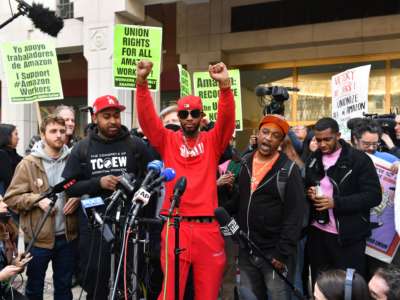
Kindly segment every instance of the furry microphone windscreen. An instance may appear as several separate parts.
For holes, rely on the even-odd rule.
[[[57,16],[54,11],[50,11],[48,8],[44,8],[42,4],[33,3],[29,10],[28,16],[33,22],[35,26],[42,31],[54,37],[56,37],[64,25],[63,19]]]

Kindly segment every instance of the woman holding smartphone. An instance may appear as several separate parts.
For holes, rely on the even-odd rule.
[[[32,258],[29,253],[25,255],[21,254],[17,255],[16,243],[16,239],[18,231],[12,220],[6,204],[0,196],[0,300],[7,300],[11,299],[18,300],[28,299],[15,290],[11,288],[9,282],[12,277],[22,272],[25,266]]]

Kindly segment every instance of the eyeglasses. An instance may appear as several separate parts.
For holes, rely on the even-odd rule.
[[[182,110],[178,111],[178,117],[181,119],[187,119],[189,115],[190,114],[192,118],[199,118],[201,115],[202,111],[198,109],[194,109],[196,110],[190,110],[192,111],[186,110]]]
[[[323,142],[330,142],[336,137],[332,136],[331,137],[321,138],[315,138],[317,143],[319,144]]]
[[[361,140],[360,139],[361,144],[366,147],[368,148],[371,147],[376,148],[380,146],[380,142],[368,142]]]

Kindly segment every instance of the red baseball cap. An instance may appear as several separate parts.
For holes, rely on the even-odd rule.
[[[96,114],[101,111],[110,108],[115,108],[121,111],[125,111],[126,107],[120,104],[117,98],[111,95],[105,95],[96,99],[93,104],[93,113]]]
[[[268,114],[270,115],[265,115],[261,120],[259,124],[259,130],[264,124],[268,124],[271,123],[276,125],[282,130],[285,135],[287,135],[289,130],[289,125],[287,121],[285,120],[283,116],[276,114]]]
[[[177,109],[178,111],[183,110],[193,110],[198,109],[202,111],[203,110],[202,101],[200,97],[191,95],[188,95],[178,100],[177,104],[178,108]]]

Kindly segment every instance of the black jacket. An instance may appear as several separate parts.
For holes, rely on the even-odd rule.
[[[22,157],[18,155],[18,154],[15,149],[13,149],[8,147],[7,147],[0,148],[0,182],[3,182],[4,186],[4,189],[7,190],[8,186],[9,186],[15,171],[15,169],[18,164],[22,159]]]
[[[285,263],[289,256],[296,254],[296,248],[302,227],[303,217],[305,210],[305,200],[303,183],[298,167],[294,166],[286,184],[285,199],[281,200],[277,186],[277,173],[284,165],[288,159],[286,155],[282,153],[272,168],[263,179],[256,190],[251,195],[250,188],[250,184],[254,152],[243,157],[241,170],[239,174],[239,192],[232,202],[224,207],[232,214],[237,213],[239,226],[248,236],[256,244],[263,250],[265,254]]]
[[[126,128],[122,126],[120,134],[112,140],[106,140],[100,137],[96,126],[89,128],[88,136],[76,144],[73,148],[64,170],[63,175],[64,178],[78,178],[78,182],[67,190],[68,196],[80,196],[87,193],[91,196],[100,196],[104,198],[108,197],[113,191],[103,190],[100,185],[100,178],[104,176],[111,175],[119,176],[123,172],[130,173],[134,173],[137,179],[143,176],[147,163],[150,159],[146,146],[139,138],[131,136]],[[127,142],[128,138],[132,141]]]
[[[355,149],[343,140],[339,140],[342,147],[341,153],[335,165],[329,168],[326,173],[333,185],[334,189],[333,195],[334,205],[333,211],[339,235],[339,242],[343,245],[362,240],[366,238],[371,234],[370,219],[370,209],[380,204],[382,198],[382,194],[379,179],[372,161],[364,152]],[[315,181],[320,181],[325,175],[322,159],[322,153],[318,150],[312,154],[306,164],[306,188],[315,185]]]

